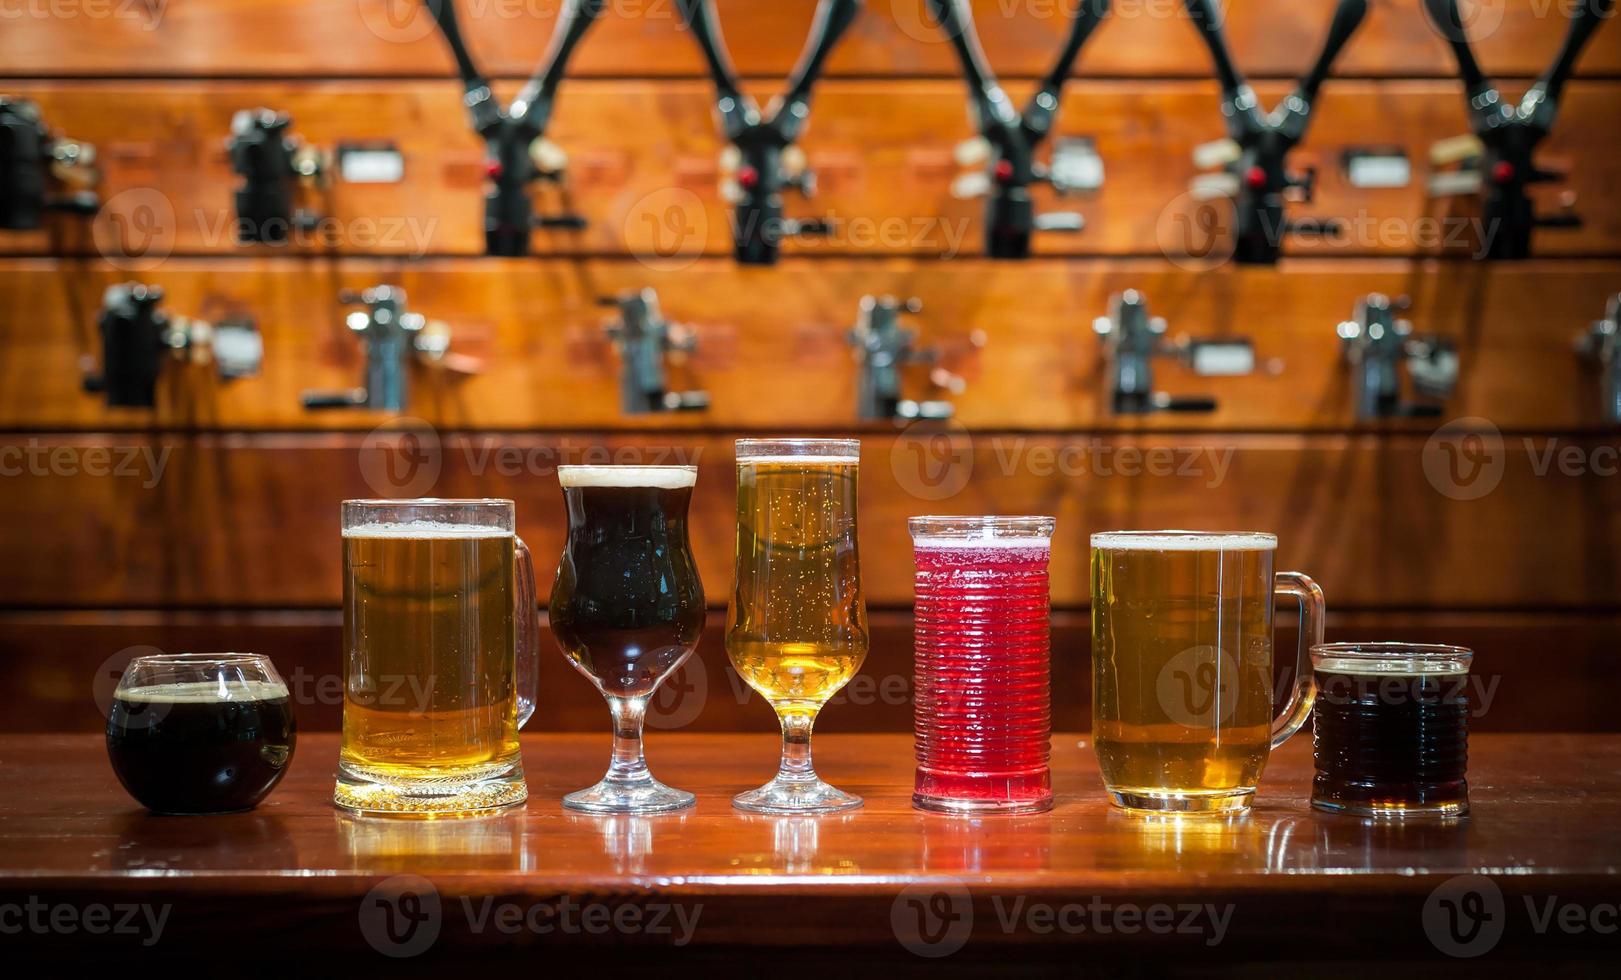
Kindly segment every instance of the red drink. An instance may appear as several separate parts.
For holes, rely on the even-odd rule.
[[[1049,555],[1054,519],[1041,517],[912,518],[915,565],[915,728],[917,760],[914,804],[923,809],[950,811],[1036,811],[1052,807],[1050,770]]]

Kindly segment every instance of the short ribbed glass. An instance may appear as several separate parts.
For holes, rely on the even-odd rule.
[[[1380,817],[1459,816],[1468,812],[1467,782],[1470,649],[1445,645],[1378,642],[1318,644],[1311,652],[1318,695],[1314,710],[1314,780],[1312,805],[1320,809]]]
[[[920,809],[950,812],[1028,812],[1049,809],[1053,802],[1050,772],[1050,657],[1048,564],[1055,519],[1041,516],[926,517],[910,519],[915,565],[915,730],[917,765],[913,802]]]

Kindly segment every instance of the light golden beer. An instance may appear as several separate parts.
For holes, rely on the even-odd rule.
[[[1177,532],[1124,532],[1093,535],[1091,565],[1094,676],[1093,735],[1102,777],[1115,802],[1127,807],[1167,810],[1233,809],[1249,804],[1274,739],[1273,680],[1274,536],[1261,534],[1214,535]]]
[[[856,534],[857,463],[854,458],[788,457],[755,459],[738,465],[737,585],[729,611],[726,645],[731,661],[743,680],[780,711],[816,712],[857,673],[867,655],[869,636],[860,584]]]
[[[349,808],[374,811],[473,809],[522,801],[524,793],[519,753],[519,700],[516,689],[515,535],[503,527],[418,521],[369,523],[344,528],[344,712],[336,803]]]

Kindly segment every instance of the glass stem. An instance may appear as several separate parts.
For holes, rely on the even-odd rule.
[[[811,735],[816,713],[799,709],[792,709],[781,713],[780,720],[783,736],[783,746],[778,778],[797,781],[813,781],[817,779],[812,763],[811,748]]]
[[[621,698],[609,696],[608,701],[613,719],[613,749],[611,763],[605,780],[617,782],[641,782],[650,778],[643,754],[642,738],[648,698]]]

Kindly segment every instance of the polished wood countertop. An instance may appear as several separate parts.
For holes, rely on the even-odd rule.
[[[1427,958],[1450,952],[1568,956],[1621,955],[1615,904],[1621,900],[1621,737],[1594,735],[1476,736],[1471,749],[1472,816],[1456,823],[1371,821],[1309,809],[1310,738],[1298,738],[1273,755],[1252,813],[1240,818],[1142,818],[1108,805],[1086,737],[1055,734],[1052,760],[1058,804],[1049,814],[971,819],[923,813],[911,808],[912,740],[898,735],[830,735],[816,738],[818,771],[868,802],[858,812],[820,817],[764,817],[733,811],[730,795],[765,781],[776,763],[775,734],[651,734],[649,760],[660,779],[699,794],[695,810],[657,817],[594,817],[563,811],[560,795],[593,782],[607,763],[607,734],[525,736],[528,805],[492,817],[409,822],[343,815],[329,803],[338,742],[330,732],[302,735],[287,779],[255,812],[222,816],[163,817],[146,814],[117,785],[99,735],[0,736],[0,952],[8,946],[69,957],[107,946],[201,950],[271,925],[279,948],[431,960],[473,947],[549,944],[714,948],[854,946],[903,957],[957,956],[959,965],[1012,946],[1027,952],[1070,946],[1244,959],[1333,956]],[[152,906],[117,930],[94,931],[78,910],[95,904]],[[411,917],[435,925],[425,951],[402,945]],[[162,936],[145,945],[140,930],[162,915]],[[28,902],[43,910],[28,924]]]

